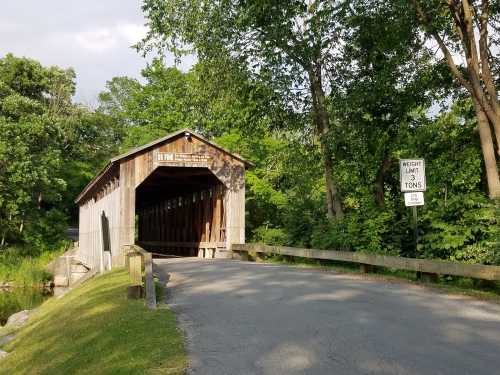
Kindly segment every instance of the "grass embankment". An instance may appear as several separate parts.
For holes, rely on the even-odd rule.
[[[327,270],[337,271],[343,273],[359,274],[388,281],[402,281],[422,285],[433,288],[440,292],[466,295],[478,298],[491,300],[500,303],[500,282],[486,281],[463,277],[439,276],[437,282],[423,282],[416,277],[416,272],[400,270],[396,270],[382,267],[375,267],[375,273],[366,274],[361,272],[359,264],[354,263],[311,259],[306,258],[268,255],[264,258],[266,262]]]
[[[52,277],[46,269],[48,263],[66,251],[69,245],[65,244],[60,246],[57,250],[46,251],[42,251],[23,246],[16,246],[0,249],[0,283],[8,283],[23,287],[27,286],[32,287],[37,287],[51,280]]]
[[[73,374],[90,374],[94,375],[109,374],[184,374],[187,361],[181,332],[177,329],[175,317],[172,312],[165,308],[150,311],[146,308],[143,300],[127,300],[126,295],[126,287],[129,283],[129,277],[123,269],[94,278],[60,299],[53,298],[45,302],[31,318],[29,324],[16,333],[16,338],[2,349],[12,353],[0,362],[0,374],[10,375],[43,374],[60,375]]]

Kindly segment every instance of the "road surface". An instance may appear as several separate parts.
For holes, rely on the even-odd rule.
[[[500,374],[500,305],[460,296],[447,296],[419,286],[403,283],[392,283],[361,276],[276,265],[224,260],[207,260],[192,258],[155,260],[155,268],[162,278],[168,278],[168,303],[176,313],[187,337],[190,362],[189,374],[210,375],[227,375],[364,374],[472,374]]]

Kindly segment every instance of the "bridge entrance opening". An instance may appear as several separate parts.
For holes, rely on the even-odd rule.
[[[146,250],[157,253],[183,256],[212,255],[219,249],[225,247],[226,232],[224,206],[225,187],[215,175],[207,168],[179,167],[162,167],[158,168],[141,183],[136,190],[136,223],[137,243]]]

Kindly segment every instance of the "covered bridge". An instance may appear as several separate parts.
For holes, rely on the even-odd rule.
[[[243,243],[245,239],[245,170],[250,164],[239,156],[226,150],[188,129],[184,129],[111,159],[103,170],[90,182],[76,199],[79,209],[79,260],[88,266],[99,271],[124,264],[124,246],[136,243],[149,251],[180,255],[199,255],[207,257],[223,257],[230,243]]]

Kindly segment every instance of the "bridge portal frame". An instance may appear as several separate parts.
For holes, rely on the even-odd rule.
[[[215,256],[222,256],[232,243],[245,243],[245,170],[252,165],[240,156],[228,151],[189,129],[183,129],[111,159],[101,172],[92,179],[75,201],[79,206],[79,259],[91,268],[101,271],[117,266],[124,266],[124,246],[135,244],[139,238],[141,245],[153,249],[212,249],[204,255]],[[168,214],[173,202],[179,205],[189,206],[190,197],[194,198],[192,207],[201,207],[198,218],[193,217],[198,211],[191,209],[191,220],[177,220],[176,225],[184,225],[183,232],[193,230],[192,223],[198,223],[196,227],[200,233],[186,241],[187,237],[179,236],[177,241],[162,242],[171,224]],[[158,204],[154,207],[163,207],[163,210],[155,209],[154,220],[144,220],[144,208],[141,196],[138,191],[149,184],[152,177],[160,174],[163,170],[168,170],[168,176],[156,185],[156,193],[166,204]],[[175,181],[176,171],[184,171],[184,180],[189,181],[189,171],[192,170],[192,182],[186,198],[186,185],[178,185],[179,194],[175,195]],[[196,190],[197,182],[193,182],[196,175],[204,175],[207,181],[218,181],[207,187],[200,184],[200,188]],[[145,237],[145,233],[157,233],[157,237]],[[150,226],[163,226],[160,228],[143,228],[148,222]],[[139,231],[143,238],[138,237],[138,224],[143,226]],[[188,212],[182,209],[177,211],[177,215]]]

